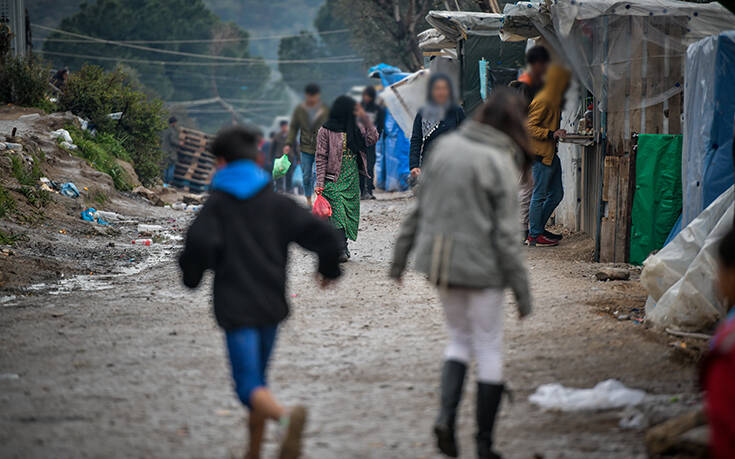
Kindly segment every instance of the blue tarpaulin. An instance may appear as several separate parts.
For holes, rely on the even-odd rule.
[[[383,132],[376,146],[376,164],[375,168],[376,186],[387,191],[401,191],[408,189],[409,165],[409,151],[410,143],[409,139],[410,133],[404,133],[389,111],[386,110],[385,124]],[[411,74],[403,72],[398,68],[381,63],[369,69],[369,76],[373,78],[380,78],[384,88],[401,80]]]
[[[683,210],[680,228],[687,225],[733,184],[733,121],[735,112],[735,31],[728,31],[715,36],[708,37],[690,45],[687,51],[684,96],[684,142],[682,160],[683,198]],[[670,238],[679,231],[675,228]]]

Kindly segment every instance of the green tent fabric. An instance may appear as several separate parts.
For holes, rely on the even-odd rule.
[[[682,176],[681,172],[682,156],[682,135],[639,134],[635,175],[636,182],[631,217],[630,264],[641,264],[651,252],[662,248],[668,235],[679,217],[682,209]]]

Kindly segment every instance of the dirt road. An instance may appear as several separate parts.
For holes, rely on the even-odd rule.
[[[126,254],[99,258],[102,274],[66,280],[66,287],[44,283],[0,298],[0,458],[140,457],[145,458],[240,458],[245,440],[244,414],[231,389],[222,336],[210,316],[209,282],[195,293],[181,287],[173,257],[180,241],[174,236],[148,249],[153,253],[134,269],[125,266]],[[417,274],[408,274],[401,289],[386,278],[393,237],[411,202],[405,197],[380,196],[380,200],[364,203],[360,239],[353,247],[353,257],[337,290],[320,291],[313,283],[314,258],[295,248],[293,254],[289,289],[294,313],[281,330],[270,378],[276,393],[286,402],[303,402],[311,408],[305,457],[317,459],[342,458],[437,458],[429,433],[437,403],[436,386],[445,336],[441,310],[434,290]],[[580,235],[571,235],[560,248],[527,250],[535,298],[535,313],[521,324],[511,303],[506,307],[506,376],[515,393],[515,404],[504,404],[497,434],[499,450],[508,458],[628,458],[644,456],[641,430],[619,428],[620,412],[570,413],[543,412],[526,401],[539,384],[554,382],[587,388],[610,377],[659,396],[643,410],[653,422],[695,400],[692,363],[674,359],[667,339],[631,321],[619,321],[610,316],[613,310],[640,307],[645,297],[635,281],[602,283],[594,280],[595,266],[588,262],[592,242]],[[474,386],[471,380],[459,420],[464,458],[472,456]],[[161,210],[153,221],[172,226],[172,216]],[[129,230],[112,237],[114,244],[129,244]],[[275,435],[269,434],[268,458],[275,452]],[[95,249],[104,251],[104,240]]]

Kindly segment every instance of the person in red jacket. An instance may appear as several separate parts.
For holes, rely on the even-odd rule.
[[[706,410],[710,428],[710,458],[715,459],[735,458],[735,228],[732,228],[720,242],[718,253],[719,263],[718,288],[729,310],[725,320],[718,328],[710,346],[710,351],[703,366],[702,381],[706,394]]]

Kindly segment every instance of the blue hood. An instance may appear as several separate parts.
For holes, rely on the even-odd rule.
[[[239,199],[246,199],[250,198],[259,192],[271,182],[271,176],[252,160],[238,160],[230,163],[216,173],[212,181],[211,189],[221,191],[232,195]]]

